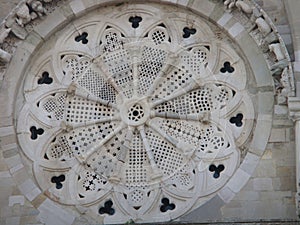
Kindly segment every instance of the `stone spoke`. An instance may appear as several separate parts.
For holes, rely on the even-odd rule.
[[[116,91],[123,99],[126,98],[124,94],[122,89],[117,84],[114,78],[112,78],[112,75],[114,75],[110,73],[108,69],[104,64],[102,60],[102,58],[97,58],[94,63],[104,76],[106,80]]]
[[[210,120],[211,119],[210,112],[206,112],[195,114],[189,114],[181,115],[177,113],[168,112],[164,112],[160,113],[153,110],[151,112],[151,118],[157,117],[169,119],[174,119],[191,121],[195,121],[206,122]]]
[[[95,125],[107,122],[118,121],[120,120],[120,117],[118,116],[115,116],[111,117],[103,118],[91,121],[82,122],[78,123],[73,123],[62,121],[60,127],[61,125],[62,130],[68,131],[68,132],[72,130],[76,129],[93,125]]]
[[[116,126],[116,129],[105,137],[105,138],[99,141],[95,142],[93,146],[89,149],[87,154],[83,156],[82,157],[84,161],[87,161],[90,156],[104,145],[111,139],[119,132],[126,127],[126,124],[125,124],[121,122],[117,128]]]
[[[190,91],[191,91],[199,86],[201,86],[196,82],[195,81],[191,83],[174,92],[170,95],[167,97],[163,99],[160,99],[155,101],[150,104],[150,108],[154,108],[154,107],[169,101],[181,96],[185,95],[186,94]]]
[[[116,170],[115,170],[113,175],[108,179],[111,181],[117,183],[121,180],[121,170],[123,165],[124,165],[126,158],[126,157],[131,146],[131,144],[133,136],[133,129],[132,127],[128,127],[124,142],[120,150],[121,152],[118,157],[117,166]]]
[[[138,77],[139,73],[138,69],[139,63],[139,55],[138,53],[139,49],[137,47],[131,46],[132,58],[133,77],[133,96],[137,96],[139,87],[139,79]]]
[[[153,172],[153,176],[152,174],[151,179],[155,180],[156,179],[160,179],[158,178],[162,177],[162,173],[159,169],[156,163],[150,146],[147,138],[146,135],[145,131],[144,126],[139,126],[138,129],[140,133],[144,146],[146,150],[147,155],[150,162],[151,167]]]
[[[164,131],[153,124],[152,125],[150,121],[147,125],[156,132],[164,139],[167,141],[177,149],[178,149],[186,156],[191,157],[193,148],[194,147],[186,143],[181,142],[177,140],[176,140]]]
[[[169,54],[169,56],[158,74],[157,73],[157,77],[153,82],[153,83],[150,87],[148,91],[147,91],[145,95],[148,96],[153,96],[154,93],[158,85],[161,83],[162,79],[164,79],[165,75],[172,70],[173,66],[178,62],[178,55],[174,54]]]
[[[85,89],[79,85],[75,83],[72,83],[69,87],[67,91],[67,96],[76,96],[81,97],[85,99],[100,103],[101,104],[105,106],[110,107],[117,109],[117,105],[111,102],[100,98],[95,96]]]

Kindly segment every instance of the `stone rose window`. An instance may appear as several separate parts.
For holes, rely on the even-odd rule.
[[[20,111],[17,118],[17,128],[19,143],[26,156],[31,160],[35,179],[41,189],[49,198],[64,205],[74,206],[81,212],[88,212],[96,217],[103,216],[106,223],[124,223],[132,220],[136,222],[159,222],[173,220],[199,207],[226,189],[225,185],[234,185],[232,179],[248,152],[257,117],[260,113],[254,106],[258,98],[255,79],[253,73],[243,52],[227,33],[208,20],[183,8],[171,6],[165,7],[154,4],[127,4],[123,6],[108,6],[92,11],[68,24],[49,38],[38,50],[27,67],[24,78],[24,84],[18,94],[24,97],[24,101],[17,104]]]

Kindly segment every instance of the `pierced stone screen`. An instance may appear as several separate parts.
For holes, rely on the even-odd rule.
[[[121,11],[113,10],[109,7],[92,12],[68,25],[46,42],[28,68],[23,89],[25,100],[18,119],[18,129],[20,145],[27,156],[32,160],[34,175],[41,189],[53,200],[66,205],[72,205],[98,216],[105,216],[106,223],[124,223],[132,219],[136,222],[157,222],[175,219],[201,205],[214,196],[230,179],[239,166],[247,150],[244,146],[251,133],[255,115],[253,105],[247,89],[250,73],[246,68],[244,59],[237,47],[229,38],[220,38],[220,30],[214,25],[198,16],[179,8],[168,7],[164,8],[155,4],[134,4]]]

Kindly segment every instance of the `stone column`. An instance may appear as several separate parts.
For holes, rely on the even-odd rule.
[[[297,214],[300,219],[300,97],[289,97],[288,101],[289,113],[290,117],[295,123],[295,136],[296,164],[296,184],[297,192],[295,197]]]

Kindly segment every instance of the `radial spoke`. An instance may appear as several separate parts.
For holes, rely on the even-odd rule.
[[[162,99],[159,99],[155,101],[151,104],[151,108],[152,108],[158,105],[171,100],[175,98],[179,97],[185,94],[186,94],[196,88],[200,86],[199,82],[193,81],[195,82],[193,82],[189,84],[184,87],[180,88],[179,90],[174,92],[170,95]]]
[[[147,124],[147,125],[156,132],[163,138],[169,142],[174,146],[176,147],[177,146],[179,142],[173,138],[165,132],[160,129],[156,126],[150,123]]]
[[[86,161],[87,161],[90,156],[100,148],[104,145],[112,138],[123,129],[127,126],[125,125],[127,124],[121,123],[114,131],[107,135],[104,139],[96,141],[92,147],[91,147],[86,155],[82,156],[85,162]]]
[[[205,122],[209,121],[211,117],[211,113],[210,112],[206,112],[195,114],[181,114],[169,112],[162,112],[160,113],[153,110],[151,112],[151,116],[152,118],[157,117],[169,119],[175,119],[193,121],[198,121]]]
[[[121,145],[120,153],[118,156],[117,167],[113,174],[109,179],[111,181],[116,183],[120,181],[121,169],[123,165],[125,162],[126,157],[129,150],[130,149],[133,136],[133,129],[129,127],[128,132],[126,133],[124,142],[122,146]]]
[[[111,107],[117,109],[117,105],[109,101],[104,100],[91,94],[86,90],[84,89],[80,86],[75,83],[71,83],[67,91],[68,98],[70,96],[76,96],[89,100],[100,103],[101,104],[105,106]]]
[[[153,173],[154,174],[150,177],[153,179],[157,179],[163,176],[162,175],[162,174],[158,167],[156,163],[150,146],[147,138],[145,133],[144,126],[139,126],[138,129],[140,133],[144,146],[146,150],[147,155],[150,162],[150,163]]]
[[[159,128],[156,126],[150,123],[148,123],[148,126],[155,131],[163,138],[173,145],[176,149],[180,149],[184,155],[190,157],[192,154],[191,147],[193,151],[193,146],[190,145],[186,143],[182,143],[182,142],[176,140],[164,131]]]
[[[132,58],[133,62],[132,64],[133,68],[133,95],[136,96],[138,92],[139,81],[138,74],[139,74],[138,69],[138,62],[139,58],[138,57],[138,51],[140,50],[135,48],[137,47],[132,47],[132,50],[130,51],[134,52],[131,54],[133,54]]]
[[[170,53],[169,57],[165,63],[164,64],[153,83],[150,87],[148,91],[147,91],[145,95],[148,96],[153,96],[154,93],[156,88],[166,74],[168,74],[169,70],[173,67],[174,64],[175,66],[178,59],[178,56],[173,54],[172,56]]]
[[[111,117],[103,118],[91,121],[82,122],[74,124],[73,123],[65,122],[66,121],[61,122],[61,125],[60,125],[62,129],[68,131],[68,132],[72,130],[76,129],[93,125],[96,125],[102,123],[116,121],[120,120],[120,117],[118,116],[115,116]]]
[[[113,87],[117,92],[124,100],[125,97],[123,91],[117,84],[115,80],[112,76],[113,74],[110,73],[107,67],[103,62],[102,57],[99,57],[99,58],[95,60],[95,64],[100,70],[105,77],[108,83],[112,85]],[[111,74],[111,76],[108,75]]]

